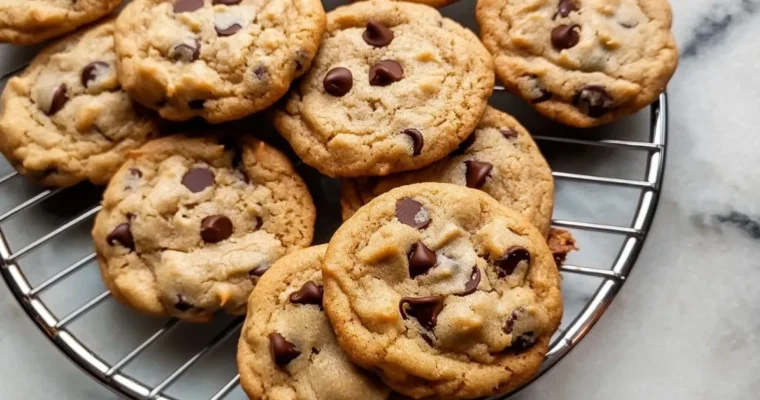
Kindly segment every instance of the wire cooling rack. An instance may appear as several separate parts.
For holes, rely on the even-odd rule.
[[[46,190],[27,183],[6,164],[0,162],[0,273],[20,305],[52,343],[76,365],[123,398],[134,399],[201,400],[244,399],[235,367],[235,348],[243,319],[221,316],[208,325],[194,325],[172,319],[160,319],[142,316],[116,303],[100,280],[89,233],[102,190],[84,184],[70,189]],[[513,114],[529,128],[552,166],[557,188],[554,226],[570,230],[577,239],[581,250],[573,253],[561,268],[565,315],[540,371],[544,373],[565,356],[587,333],[606,310],[632,270],[652,222],[660,193],[665,164],[667,129],[667,96],[663,94],[649,109],[610,127],[588,130],[574,130],[549,123],[520,102],[507,98],[502,87],[497,87],[491,104]],[[317,242],[325,242],[339,223],[338,184],[303,165],[296,165],[311,189],[320,212],[317,223]],[[37,49],[1,48],[0,71],[6,72],[22,66]],[[444,13],[475,29],[471,3],[462,1],[444,9]],[[0,86],[15,72],[4,73]],[[335,1],[328,0],[327,9],[335,6]]]

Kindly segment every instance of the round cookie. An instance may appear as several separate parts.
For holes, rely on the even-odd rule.
[[[314,0],[135,0],[125,8],[117,20],[116,49],[119,59],[119,77],[126,91],[141,103],[156,110],[166,119],[181,121],[199,116],[213,123],[239,119],[270,106],[286,93],[292,81],[309,69],[312,59],[317,51],[325,26],[325,14],[321,1]]]
[[[2,94],[0,116],[0,150],[21,174],[34,181],[47,186],[70,186],[85,180],[104,185],[122,164],[126,152],[139,146],[158,133],[156,120],[152,113],[133,102],[125,92],[121,91],[116,75],[115,56],[113,49],[113,22],[109,21],[86,29],[53,44],[42,50],[23,73],[9,80]]]
[[[0,42],[7,42],[17,44],[33,44],[40,43],[48,39],[65,34],[102,17],[108,14],[119,6],[123,0],[3,0],[0,4]]]
[[[436,182],[456,184],[482,190],[503,204],[527,217],[545,236],[549,233],[553,208],[554,184],[550,168],[527,130],[510,116],[489,106],[477,128],[457,150],[447,157],[423,169],[377,178],[346,179],[342,181],[341,202],[344,219],[348,219],[362,206],[379,195],[399,186],[424,182]]]
[[[486,102],[493,89],[494,78],[491,57],[473,33],[450,19],[442,17],[438,11],[425,5],[378,0],[359,2],[337,8],[328,14],[327,32],[312,67],[275,115],[275,126],[304,161],[326,175],[334,177],[352,177],[382,175],[423,167],[445,156],[470,134],[485,111]]]
[[[667,0],[629,0],[607,1],[577,0],[478,0],[476,12],[483,42],[493,55],[497,74],[506,87],[533,105],[537,111],[564,124],[580,127],[588,127],[609,123],[639,110],[652,103],[664,90],[678,63],[678,52],[670,29],[672,20],[670,5]]]
[[[103,279],[115,298],[143,312],[161,316],[167,315],[193,321],[207,321],[219,309],[234,314],[244,314],[247,299],[257,280],[277,259],[294,250],[308,246],[312,240],[316,212],[309,191],[284,154],[253,138],[228,139],[223,146],[213,138],[191,138],[183,136],[172,136],[151,142],[132,152],[108,185],[92,234]]]
[[[247,317],[239,342],[237,359],[241,385],[251,399],[334,400],[387,400],[390,391],[377,377],[351,363],[339,345],[322,307],[322,281],[321,272],[323,257],[328,245],[322,245],[294,252],[282,258],[260,279],[249,300]]]
[[[505,207],[481,191],[450,184],[423,183],[397,188],[379,196],[363,207],[339,229],[330,242],[323,265],[324,305],[342,347],[355,363],[379,372],[386,384],[395,390],[415,398],[471,398],[509,392],[534,377],[546,353],[551,336],[558,327],[562,313],[559,275],[545,238],[523,216]]]

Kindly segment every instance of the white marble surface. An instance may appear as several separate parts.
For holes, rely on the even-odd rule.
[[[672,0],[675,17],[674,31],[682,53],[681,65],[670,86],[670,143],[664,189],[651,233],[630,279],[599,323],[563,361],[516,397],[521,400],[534,399],[756,399],[760,390],[760,290],[755,289],[760,281],[760,162],[760,56],[757,42],[760,35],[760,0]],[[0,287],[0,399],[113,399],[117,398],[62,357],[34,326],[4,288]]]

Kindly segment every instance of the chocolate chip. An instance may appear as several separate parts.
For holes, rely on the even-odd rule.
[[[573,99],[573,104],[589,117],[596,118],[600,117],[613,109],[613,99],[602,85],[587,85],[577,92]]]
[[[410,316],[414,318],[426,329],[431,330],[434,328],[437,322],[437,317],[444,307],[444,296],[429,296],[416,298],[410,297],[403,297],[399,304],[400,313],[405,320]]]
[[[303,50],[299,50],[296,52],[296,56],[294,60],[294,61],[296,65],[296,71],[302,71],[305,64],[310,55],[309,53]]]
[[[312,281],[308,281],[296,292],[291,293],[289,299],[291,303],[304,304],[313,304],[322,307],[322,302],[324,289],[322,285],[318,285]]]
[[[479,189],[485,184],[486,178],[490,175],[493,168],[493,164],[471,160],[469,161],[465,161],[466,167],[466,183],[467,187]]]
[[[474,143],[476,139],[476,135],[474,132],[469,136],[462,142],[460,144],[456,150],[451,153],[452,156],[456,156],[464,154],[468,148],[470,148]]]
[[[311,352],[316,355],[320,354],[320,350],[314,347],[312,347]]]
[[[174,13],[192,12],[203,7],[205,1],[201,0],[175,0],[173,8]]]
[[[557,12],[554,14],[553,19],[556,19],[557,15],[564,17],[568,17],[571,12],[579,10],[579,6],[575,2],[574,0],[560,0],[557,8]]]
[[[206,188],[213,185],[215,182],[214,174],[209,169],[201,167],[197,167],[189,170],[184,176],[182,180],[182,184],[194,193],[202,192]]]
[[[268,74],[268,70],[266,66],[258,66],[253,72],[255,77],[259,80],[263,80]]]
[[[404,72],[402,67],[398,62],[391,60],[382,60],[370,68],[369,73],[369,81],[371,86],[387,86],[394,82],[400,81],[404,76]]]
[[[108,63],[101,61],[96,61],[91,63],[90,63],[82,70],[81,77],[81,82],[84,87],[87,88],[91,82],[95,80],[102,74],[104,70],[111,69]]]
[[[481,280],[481,273],[479,267],[475,266],[472,273],[469,281],[465,285],[465,291],[457,295],[464,296],[472,294],[476,291]]]
[[[205,99],[199,99],[195,100],[192,100],[188,102],[188,107],[191,109],[197,109],[195,110],[203,109],[206,101]]]
[[[398,220],[402,223],[418,229],[424,228],[428,226],[431,220],[431,219],[427,211],[422,205],[422,204],[410,198],[402,198],[396,204],[395,214]]]
[[[526,310],[522,307],[517,307],[519,308],[515,309],[508,319],[505,325],[504,330],[505,333],[510,334],[513,332],[515,322],[516,322],[525,311]]]
[[[412,140],[413,145],[412,148],[413,152],[413,156],[417,156],[421,153],[424,143],[424,138],[419,130],[410,128],[411,129],[405,129],[402,133],[409,136]]]
[[[506,139],[510,139],[518,137],[518,132],[514,130],[510,129],[503,129],[499,131]]]
[[[341,97],[348,93],[351,89],[353,84],[353,79],[351,71],[346,68],[338,67],[339,68],[334,68],[327,72],[323,81],[323,86],[327,93],[337,97]]]
[[[213,0],[212,3],[212,5],[218,5],[216,4],[227,5],[236,5],[240,3],[242,1],[240,0]]]
[[[135,168],[130,168],[129,170],[130,174],[137,177],[137,178],[141,178],[143,175],[141,171],[139,169]]]
[[[215,29],[219,37],[224,37],[233,35],[242,29],[242,25],[241,25],[237,23],[233,23],[233,24],[227,27],[225,27],[215,26]]]
[[[249,271],[248,275],[251,276],[256,277],[260,277],[264,275],[264,273],[270,269],[270,265],[263,264],[265,265],[262,265],[258,266],[250,271]]]
[[[411,278],[413,279],[417,276],[422,275],[435,266],[437,261],[436,254],[421,242],[419,242],[412,245],[411,250],[408,255],[409,265],[409,273]]]
[[[135,250],[135,245],[133,237],[131,232],[131,228],[129,223],[123,223],[116,226],[110,234],[106,237],[106,241],[109,245],[114,246],[114,243],[117,242],[123,246],[131,250]]]
[[[55,90],[52,97],[50,105],[46,113],[48,115],[53,115],[63,108],[69,99],[67,92],[67,86],[64,84],[60,84]]]
[[[181,295],[177,295],[177,301],[174,306],[175,306],[175,308],[182,312],[186,312],[194,307],[193,305],[185,301],[184,297]]]
[[[367,25],[362,37],[367,44],[376,47],[384,47],[391,43],[394,37],[393,31],[383,24],[370,20]]]
[[[221,215],[215,215],[213,216],[205,217],[201,223],[201,238],[207,243],[217,243],[230,237],[233,232],[233,223],[228,217]]]
[[[199,39],[195,38],[192,43],[181,43],[174,46],[169,52],[169,58],[174,61],[189,62],[193,62],[199,58],[201,45]]]
[[[294,344],[286,340],[283,336],[276,332],[272,332],[268,336],[270,343],[270,349],[271,355],[276,365],[283,367],[299,356],[301,353]]]
[[[538,338],[536,337],[534,332],[529,331],[513,339],[509,349],[514,353],[517,354],[523,353],[533,347],[536,343]]]
[[[421,336],[426,343],[430,346],[433,347],[434,345],[434,340],[431,336],[426,333],[421,334]]]
[[[498,273],[499,277],[504,277],[512,274],[519,264],[520,262],[524,261],[530,264],[531,258],[530,252],[526,249],[522,247],[513,247],[507,250],[506,255],[496,261],[495,264],[499,269]]]
[[[551,31],[551,41],[554,48],[558,50],[568,49],[573,47],[578,44],[580,37],[580,33],[574,29],[581,26],[577,24],[567,25],[563,24],[556,27]]]

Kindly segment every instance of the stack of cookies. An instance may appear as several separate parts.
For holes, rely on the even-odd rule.
[[[487,106],[497,75],[505,86],[547,116],[577,128],[609,123],[649,105],[663,90],[678,63],[667,0],[479,0],[476,11],[483,39],[430,7],[450,4],[447,0],[400,2],[373,0],[346,5],[326,14],[319,0],[132,0],[117,16],[82,28],[43,49],[23,73],[7,82],[0,112],[0,150],[21,175],[44,186],[67,187],[84,181],[107,186],[92,233],[102,277],[115,298],[144,313],[206,323],[219,311],[247,315],[239,344],[238,361],[242,386],[252,399],[467,399],[510,392],[534,378],[563,315],[558,265],[576,245],[570,233],[550,228],[555,190],[551,170],[527,130],[510,115]],[[73,31],[117,9],[121,1],[92,0],[69,2],[35,0],[0,4],[0,41],[28,44]],[[247,116],[264,111],[301,161],[328,177],[341,179],[342,225],[326,245],[311,247],[317,211],[310,193],[289,157],[256,136],[259,129]]]

